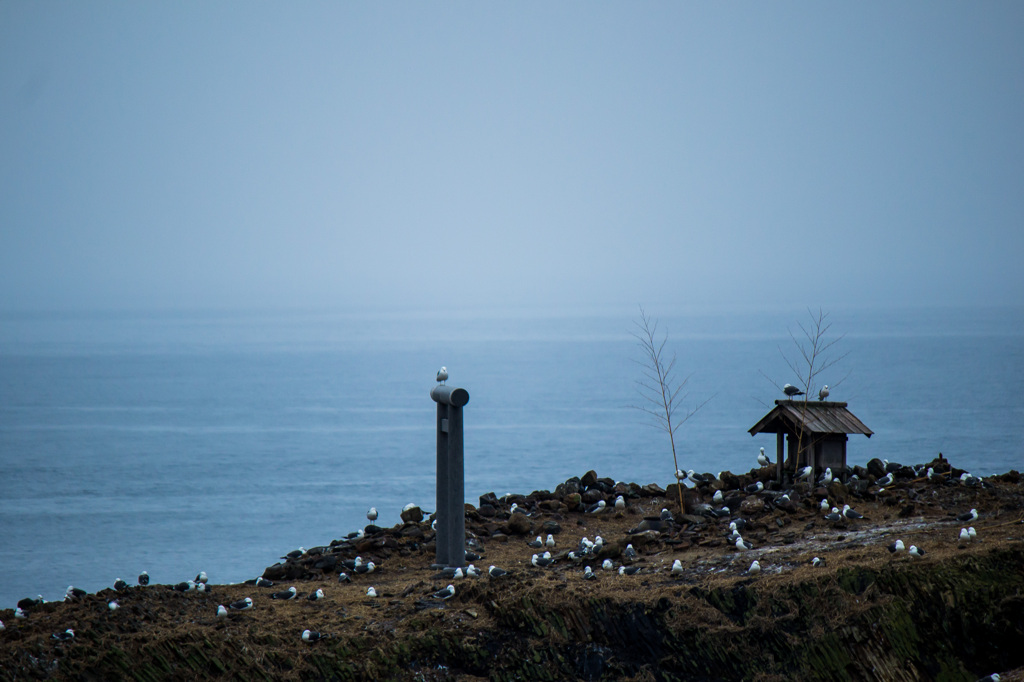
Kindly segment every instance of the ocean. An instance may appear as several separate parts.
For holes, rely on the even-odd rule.
[[[460,313],[450,317],[406,312],[0,314],[0,609],[27,595],[59,600],[69,584],[94,592],[146,569],[157,583],[179,582],[205,570],[216,584],[252,578],[293,548],[323,544],[365,525],[369,506],[380,510],[379,526],[398,523],[401,507],[410,502],[434,510],[435,406],[429,395],[441,364],[471,398],[465,409],[465,500],[475,503],[480,494],[545,490],[590,469],[619,480],[668,484],[674,471],[666,433],[650,424],[635,382],[643,377],[633,310],[610,310],[549,314],[530,311]],[[941,452],[956,465],[981,476],[1023,467],[1024,458],[1024,308],[931,309],[831,311],[834,366],[818,378],[875,432],[872,437],[850,436],[848,462],[862,465],[875,456],[908,463],[927,462]],[[689,377],[681,410],[708,401],[676,434],[680,467],[700,471],[749,471],[761,446],[772,452],[774,435],[751,437],[747,431],[781,396],[773,383],[798,383],[782,356],[798,353],[790,335],[811,320],[805,311],[708,313],[651,310],[677,359],[677,377]]]

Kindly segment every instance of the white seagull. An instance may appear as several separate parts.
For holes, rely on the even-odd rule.
[[[972,508],[969,512],[965,512],[957,517],[957,521],[965,523],[976,521],[978,517],[978,513],[976,509]]]
[[[771,465],[771,460],[766,456],[765,451],[763,447],[761,447],[757,460],[760,466],[767,467]]]
[[[761,571],[761,567],[758,560],[754,560],[748,569],[746,573],[751,575],[759,573]]]
[[[614,564],[610,558],[605,558],[602,564],[602,570],[614,570]]]
[[[671,570],[671,574],[676,575],[681,575],[683,572],[683,567],[680,559],[676,559],[673,563]]]
[[[371,507],[366,514],[367,519],[371,521],[371,522],[375,521],[378,517],[378,512],[375,507]]]
[[[488,569],[488,574],[493,578],[499,578],[507,576],[507,571],[498,567],[494,565],[490,565]]]
[[[433,593],[432,597],[435,599],[446,600],[451,598],[455,595],[456,591],[454,585],[450,584],[447,587],[434,593]]]
[[[824,385],[819,391],[818,396],[819,401],[824,401],[830,394],[828,385]]]
[[[743,538],[738,536],[735,542],[735,547],[740,551],[747,551],[753,549],[753,545],[744,540]]]
[[[926,552],[922,549],[912,544],[908,550],[908,554],[913,557],[920,558],[924,556]]]
[[[442,366],[438,372],[436,378],[438,383],[439,381],[443,386],[448,378],[448,372],[446,367]]]
[[[229,608],[236,610],[248,610],[253,608],[253,601],[249,596],[241,600],[229,604]]]
[[[624,498],[622,495],[616,497],[614,505],[617,511],[623,511],[626,506]]]
[[[376,591],[374,587],[370,586],[367,590],[366,595],[368,597],[374,598],[378,596]]]
[[[789,397],[793,397],[801,395],[805,393],[798,388],[788,383],[783,386],[784,393]]]
[[[888,549],[891,554],[895,554],[905,552],[906,548],[902,540],[897,539],[896,541],[888,546]]]
[[[959,542],[970,542],[971,538],[969,531],[965,528],[961,528],[958,538]]]
[[[217,609],[217,613],[216,614],[217,618],[222,619],[227,617],[228,613],[227,608],[223,605],[219,605]]]
[[[556,543],[552,534],[548,534],[546,538],[545,545],[549,548],[555,547]]]

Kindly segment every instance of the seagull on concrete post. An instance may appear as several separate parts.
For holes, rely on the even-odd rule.
[[[824,401],[828,397],[830,393],[828,385],[824,385],[819,391],[818,396],[819,401]]]
[[[801,395],[805,395],[806,394],[797,387],[788,383],[783,386],[784,393],[790,398]]]
[[[436,381],[444,385],[448,377],[448,372],[446,367],[442,366],[437,374]]]

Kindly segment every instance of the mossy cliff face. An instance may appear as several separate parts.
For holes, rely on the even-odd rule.
[[[5,651],[0,679],[164,680],[169,679],[279,679],[328,680],[485,678],[495,680],[635,679],[640,680],[828,679],[833,680],[975,680],[980,674],[1024,665],[1024,545],[1016,543],[984,553],[975,553],[931,563],[904,561],[873,568],[858,566],[789,579],[767,576],[710,588],[675,582],[666,576],[651,576],[646,587],[617,593],[618,575],[599,578],[609,589],[584,594],[552,578],[548,583],[490,580],[461,583],[458,599],[423,609],[403,619],[399,635],[376,632],[327,639],[311,647],[292,637],[253,628],[232,636],[202,628],[153,628],[148,644],[130,650],[117,646],[99,624],[83,629],[54,667],[41,645]]]

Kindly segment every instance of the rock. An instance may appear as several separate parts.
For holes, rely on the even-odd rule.
[[[847,503],[849,496],[849,487],[838,480],[833,480],[828,487],[828,496],[834,503],[838,503],[840,505]]]
[[[575,494],[580,492],[580,479],[577,477],[573,477],[556,486],[554,493],[555,497],[563,498],[569,495]]]
[[[642,486],[640,495],[643,497],[665,497],[665,490],[658,485],[653,483]]]
[[[744,514],[757,514],[764,511],[764,503],[761,498],[754,496],[749,496],[744,499],[740,506],[740,512]]]
[[[556,535],[561,533],[562,529],[560,525],[557,521],[552,520],[548,520],[543,523],[542,528],[543,533],[548,534]]]
[[[489,492],[479,497],[478,512],[480,507],[489,506],[496,509],[499,505],[499,501],[494,492]]]
[[[422,510],[418,506],[402,510],[401,515],[400,515],[403,522],[408,523],[421,523],[424,517]]]
[[[495,515],[496,511],[495,507],[488,504],[483,504],[478,507],[477,512],[481,517],[491,518]]]
[[[505,527],[507,533],[515,535],[525,535],[530,534],[532,525],[529,519],[525,514],[512,514]]]
[[[589,470],[580,480],[580,486],[585,490],[586,490],[594,486],[597,482],[598,478],[596,472],[593,470]]]
[[[721,481],[721,485],[716,489],[731,490],[736,490],[741,488],[740,479],[738,476],[727,471],[723,471],[719,479]]]
[[[579,509],[582,503],[582,496],[578,493],[572,493],[563,498],[563,502],[567,507],[569,511],[575,511]]]
[[[886,475],[886,470],[885,465],[879,458],[872,458],[867,464],[867,470],[869,475],[876,478],[880,478]]]
[[[582,495],[581,499],[584,504],[589,506],[596,503],[600,500],[605,499],[605,494],[597,487],[587,489]]]

